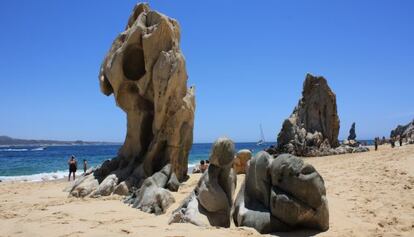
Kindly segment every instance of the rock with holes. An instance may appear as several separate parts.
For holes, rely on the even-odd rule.
[[[181,223],[186,222],[201,226],[210,226],[230,227],[230,215],[232,207],[234,193],[236,182],[236,175],[232,167],[235,152],[234,148],[234,144],[229,138],[219,138],[213,145],[210,157],[210,164],[207,171],[201,177],[194,191],[181,203],[180,207],[173,212],[171,217],[169,223]]]
[[[301,156],[311,156],[331,153],[318,150],[325,140],[328,142],[330,148],[334,148],[338,146],[339,120],[337,112],[336,97],[328,85],[326,79],[322,77],[316,77],[308,73],[303,86],[302,97],[290,117],[283,122],[282,128],[277,138],[277,153],[288,153]]]
[[[237,175],[238,174],[245,174],[246,172],[247,164],[251,158],[252,156],[252,154],[250,150],[246,149],[241,149],[243,150],[238,151],[235,158],[233,163],[233,167]]]
[[[329,229],[329,214],[325,188],[323,179],[312,166],[304,163],[302,159],[289,154],[282,154],[275,158],[271,157],[267,152],[259,152],[250,162],[244,183],[236,198],[233,218],[236,226],[246,226],[254,228],[261,233],[269,233],[279,231],[287,231],[302,228],[311,228],[323,231]]]
[[[102,183],[109,175],[115,175],[117,179],[116,186],[123,181],[129,190],[140,187],[146,178],[150,177],[166,165],[170,164],[172,171],[181,183],[187,176],[188,156],[192,145],[195,104],[194,93],[194,88],[187,89],[187,74],[184,56],[180,48],[180,26],[176,20],[151,9],[147,4],[137,4],[134,9],[123,32],[116,37],[102,63],[99,75],[99,82],[102,93],[106,95],[113,95],[117,105],[126,113],[127,123],[127,130],[125,140],[116,157],[105,162],[91,174],[98,183]],[[81,196],[93,193],[97,187],[80,183],[76,186],[91,190],[73,193]],[[100,196],[110,192],[99,192]]]

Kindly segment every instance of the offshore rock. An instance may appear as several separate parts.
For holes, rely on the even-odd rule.
[[[351,128],[349,132],[348,140],[356,140],[356,134],[355,127],[355,123],[356,122],[352,123]]]
[[[391,139],[393,136],[394,138],[401,137],[409,144],[414,144],[414,119],[413,121],[405,125],[398,125],[395,129],[391,131],[390,135]]]
[[[327,83],[326,79],[322,77],[307,74],[303,87],[302,96],[290,117],[283,122],[282,128],[277,138],[277,146],[278,153],[288,153],[300,156],[313,156],[319,154],[327,154],[326,150],[332,148],[336,148],[339,144],[338,140],[339,126],[340,121],[337,112],[336,96]]]

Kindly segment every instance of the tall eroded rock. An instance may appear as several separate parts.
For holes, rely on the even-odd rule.
[[[277,150],[281,153],[289,153],[301,156],[310,156],[317,155],[319,149],[326,150],[338,146],[339,120],[337,112],[336,96],[327,83],[326,79],[320,76],[315,76],[307,74],[303,86],[302,97],[289,118],[284,121],[282,128],[277,138]]]
[[[348,140],[356,140],[356,132],[355,123],[356,122],[352,123],[351,128],[349,132]]]
[[[186,178],[189,152],[192,146],[195,103],[193,88],[187,89],[187,76],[185,60],[180,48],[180,27],[177,21],[149,8],[147,4],[140,4],[136,5],[123,32],[116,37],[103,61],[99,75],[100,90],[106,95],[113,94],[117,105],[126,113],[127,121],[127,131],[125,141],[118,153],[117,157],[105,162],[90,175],[83,178],[86,182],[78,181],[70,192],[79,196],[85,196],[97,190],[102,190],[96,186],[101,185],[107,177],[111,177],[111,182],[107,181],[106,185],[112,186],[101,192],[93,195],[106,195],[111,193],[113,186],[122,184],[122,193],[125,193],[125,187],[140,187],[144,180],[168,165],[169,172],[163,172],[175,176],[181,181]]]

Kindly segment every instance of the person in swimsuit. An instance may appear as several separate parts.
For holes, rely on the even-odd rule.
[[[75,180],[75,175],[77,168],[77,162],[75,158],[76,157],[72,155],[68,162],[69,168],[69,174],[68,181],[70,181],[71,172],[72,174],[73,172],[73,180]]]
[[[83,161],[84,169],[84,173],[86,173],[88,166],[87,160],[85,158]]]

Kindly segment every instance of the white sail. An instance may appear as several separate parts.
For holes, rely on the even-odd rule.
[[[258,140],[257,145],[262,145],[266,142],[265,141],[264,135],[261,123],[260,125],[260,129],[261,137],[259,141]]]

